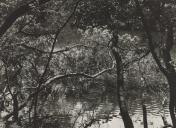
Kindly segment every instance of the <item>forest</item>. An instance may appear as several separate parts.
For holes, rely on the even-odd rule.
[[[176,0],[0,0],[0,128],[176,128],[176,28]]]

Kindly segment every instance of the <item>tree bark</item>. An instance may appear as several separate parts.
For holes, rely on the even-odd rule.
[[[13,117],[15,122],[19,123],[18,114],[18,96],[17,98],[18,94],[14,94],[13,97]]]
[[[163,57],[162,57],[164,61],[165,66],[163,66],[160,59],[157,55],[155,51],[155,49],[153,39],[151,33],[151,29],[150,31],[148,26],[147,20],[146,20],[141,7],[138,0],[135,0],[135,2],[137,9],[138,10],[141,17],[141,21],[142,21],[144,28],[144,32],[145,30],[148,39],[148,43],[150,51],[151,51],[152,55],[160,70],[165,76],[167,79],[169,85],[169,89],[170,97],[169,106],[170,114],[172,122],[174,128],[176,128],[176,116],[175,118],[176,104],[176,71],[173,64],[171,64],[172,61],[171,54],[170,52],[173,47],[173,37],[174,39],[173,32],[173,27],[171,19],[170,20],[167,25],[168,25],[167,32],[167,39],[164,43],[164,47],[162,51],[163,51]]]
[[[38,116],[37,110],[38,106],[38,94],[36,94],[36,96],[34,98],[34,113],[33,122],[33,126],[34,128],[38,128],[39,127],[38,124],[38,120],[37,122],[38,118],[37,116]]]
[[[143,118],[144,128],[148,128],[147,115],[147,111],[146,106],[143,102],[142,106],[143,112]]]
[[[172,122],[174,128],[176,128],[176,119],[175,115],[176,109],[176,78],[175,80],[176,76],[176,73],[172,74],[171,73],[168,77],[167,75],[167,79],[169,84],[169,87],[170,91],[169,89],[170,94],[169,109]]]
[[[116,62],[116,66],[117,82],[117,96],[119,104],[120,111],[122,119],[124,123],[125,128],[134,128],[133,123],[129,115],[127,104],[125,99],[125,95],[124,84],[123,71],[122,60],[117,48],[118,38],[118,34],[116,30],[115,30],[113,35],[112,46],[111,45],[112,52]]]
[[[127,105],[124,94],[125,92],[124,93],[124,88],[123,84],[124,86],[123,73],[123,69],[121,67],[121,59],[120,55],[117,52],[113,55],[115,55],[117,66],[116,64],[117,72],[117,96],[119,103],[120,111],[124,124],[125,128],[134,128],[131,118],[130,118]]]

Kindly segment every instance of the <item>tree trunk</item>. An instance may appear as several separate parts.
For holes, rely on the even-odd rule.
[[[160,70],[165,76],[166,77],[169,84],[170,94],[170,99],[169,106],[170,114],[172,122],[174,128],[176,128],[176,119],[175,115],[176,103],[175,99],[176,101],[176,71],[174,65],[171,64],[172,60],[171,53],[170,53],[173,47],[174,36],[173,33],[173,26],[171,20],[168,22],[167,35],[167,39],[164,43],[163,52],[163,57],[162,57],[164,61],[165,66],[164,67],[160,59],[156,53],[155,50],[153,39],[151,33],[151,29],[150,31],[149,26],[145,17],[143,13],[143,11],[138,0],[135,0],[136,8],[137,6],[137,11],[139,12],[144,28],[145,31],[147,36],[149,48],[154,59],[158,66]]]
[[[175,74],[170,74],[167,78],[169,84],[170,90],[169,89],[170,94],[169,109],[172,122],[174,128],[176,128],[176,119],[175,115],[176,107],[176,93],[175,95],[176,91],[176,81],[175,77],[176,79],[176,74],[174,73]]]
[[[18,114],[18,103],[17,94],[14,94],[13,97],[13,117],[15,122],[19,123]]]
[[[125,96],[124,84],[123,71],[122,60],[120,54],[118,52],[117,45],[118,41],[118,37],[113,36],[114,39],[112,43],[112,52],[116,62],[116,66],[117,82],[117,96],[119,104],[120,111],[122,119],[124,123],[125,128],[134,128],[133,123],[129,115],[128,108],[126,103]]]
[[[37,113],[38,115],[37,111],[38,105],[38,94],[36,94],[36,96],[34,98],[34,113],[33,122],[33,126],[34,128],[38,128],[39,127],[38,124],[38,120],[37,122],[38,118],[37,115],[38,117]]]
[[[147,111],[146,106],[143,102],[142,106],[143,112],[143,118],[144,128],[148,128],[147,115]]]
[[[121,65],[118,65],[119,61],[120,60],[116,60],[117,64],[116,67],[117,65],[117,96],[119,104],[121,116],[124,123],[125,128],[134,128],[132,121],[129,115],[128,109],[125,98],[124,93],[124,88],[123,84],[124,86],[123,75],[123,69],[122,71]],[[117,53],[116,56],[118,56]],[[121,67],[121,70],[118,69],[120,69]]]
[[[119,92],[117,92],[119,104],[121,116],[124,123],[125,128],[134,128],[133,123],[129,115],[127,105],[123,96],[119,94],[121,93]]]

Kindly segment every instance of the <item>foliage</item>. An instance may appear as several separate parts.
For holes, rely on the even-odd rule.
[[[176,26],[173,22],[175,19],[175,3],[171,1],[151,0],[139,1],[140,5],[143,9],[144,17],[148,24],[147,31],[149,28],[148,36],[144,35],[145,27],[145,23],[143,28],[141,18],[136,6],[135,1],[129,0],[91,0],[85,1],[65,0],[39,0],[33,1],[15,0],[13,1],[7,0],[0,2],[0,12],[1,16],[0,21],[1,25],[0,36],[0,92],[1,100],[0,107],[1,112],[6,114],[3,118],[8,117],[7,121],[15,122],[11,127],[18,127],[15,125],[20,125],[26,127],[46,127],[49,125],[54,128],[57,125],[61,127],[71,127],[70,124],[74,125],[72,115],[71,106],[66,110],[64,104],[68,104],[69,95],[75,99],[84,98],[85,101],[99,101],[100,95],[105,93],[106,91],[115,92],[117,72],[114,67],[121,68],[124,76],[125,84],[127,89],[134,89],[139,88],[146,91],[161,92],[164,96],[168,89],[166,80],[160,72],[162,66],[170,72],[168,65],[175,70],[175,56],[170,54],[175,53],[170,48],[175,40],[175,30],[169,35],[171,25]],[[123,64],[114,66],[115,56],[112,55],[112,38],[117,37],[116,47]],[[62,39],[62,36],[67,35],[74,32],[79,33],[79,40],[65,43]],[[86,122],[81,127],[87,127],[98,119],[94,119],[93,121]],[[146,44],[147,41],[155,43],[148,48]],[[159,67],[154,63],[158,56],[160,66]],[[165,50],[171,58],[167,59],[164,55]],[[91,77],[100,72],[100,76],[96,78]],[[64,38],[72,40],[72,36],[68,36]],[[174,40],[167,40],[171,35]],[[151,57],[150,50],[154,57],[154,61]],[[76,73],[72,77],[66,75]],[[64,76],[55,79],[54,78],[60,75]],[[54,79],[52,82],[46,83],[52,79]],[[59,108],[51,108],[56,105]],[[106,73],[101,74],[104,69]],[[67,121],[61,124],[62,120]],[[76,121],[76,113],[74,118]],[[156,53],[156,58],[153,54]],[[14,118],[8,119],[12,116]],[[18,11],[22,8],[22,11]]]

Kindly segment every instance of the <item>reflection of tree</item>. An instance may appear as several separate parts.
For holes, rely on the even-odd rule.
[[[169,106],[170,114],[172,121],[173,127],[176,127],[176,123],[175,110],[176,106],[175,97],[176,97],[175,92],[176,90],[175,85],[176,81],[175,80],[176,72],[175,67],[173,61],[174,61],[172,56],[171,53],[172,48],[173,50],[174,42],[174,28],[173,17],[176,17],[173,15],[174,13],[173,9],[165,11],[164,8],[158,10],[157,7],[155,11],[154,10],[151,10],[152,16],[153,14],[155,18],[157,17],[160,21],[161,17],[158,17],[154,14],[157,12],[154,12],[157,10],[160,15],[163,15],[164,19],[165,17],[166,22],[162,22],[162,26],[159,22],[159,32],[162,32],[163,28],[167,31],[163,31],[166,36],[166,38],[164,41],[163,39],[159,42],[163,46],[159,47],[158,47],[161,52],[162,50],[162,56],[157,54],[157,53],[155,50],[155,43],[151,34],[151,30],[152,31],[149,27],[150,26],[148,20],[146,20],[146,16],[144,15],[143,10],[140,5],[140,2],[137,0],[135,0],[136,7],[139,12],[140,18],[141,16],[141,21],[144,27],[144,30],[146,34],[148,41],[148,45],[152,54],[152,56],[157,64],[157,65],[166,78],[168,82],[170,90],[169,89],[170,97]],[[171,14],[172,15],[164,15],[167,13],[170,12]],[[169,5],[173,6],[174,5],[173,3],[169,3]],[[157,1],[157,3],[161,3],[163,4],[161,1]],[[152,8],[151,4],[150,7],[151,8]],[[156,22],[155,25],[157,25]],[[165,2],[164,4],[165,5]],[[161,11],[162,10],[164,11]]]
[[[115,97],[115,95],[114,93],[112,94],[112,93],[110,94],[103,94],[106,98],[102,100],[101,101],[101,96],[99,96],[99,100],[96,100],[96,102],[92,102],[90,101],[86,103],[82,106],[81,110],[82,110],[85,112],[81,114],[79,112],[80,117],[76,120],[78,120],[77,123],[79,124],[77,124],[80,128],[84,128],[89,127],[93,125],[98,126],[96,125],[100,126],[103,121],[104,123],[110,121],[112,118],[117,117],[116,113],[113,112],[117,110],[117,102],[113,102],[109,101],[112,100],[109,98],[112,98],[113,100]],[[113,98],[112,97],[112,95],[114,96]],[[100,102],[97,102],[98,101]],[[90,105],[87,105],[88,104]]]
[[[80,0],[33,0],[29,1],[17,0],[12,1],[4,1],[0,2],[0,12],[2,15],[0,21],[3,21],[0,27],[0,90],[1,94],[0,111],[7,113],[2,118],[8,122],[23,126],[24,123],[30,127],[36,128],[40,127],[56,127],[55,125],[62,127],[76,127],[79,119],[82,118],[81,127],[88,127],[101,119],[106,122],[115,116],[110,112],[115,111],[116,101],[119,101],[120,114],[126,127],[133,127],[128,110],[131,107],[131,111],[135,114],[135,109],[127,103],[129,98],[126,94],[126,89],[128,89],[128,85],[136,92],[135,88],[139,88],[146,93],[151,90],[155,93],[161,91],[161,87],[157,84],[156,79],[160,82],[161,75],[155,76],[157,74],[153,70],[158,72],[158,68],[152,66],[154,62],[147,58],[151,53],[159,68],[166,77],[170,86],[170,114],[174,125],[176,125],[176,121],[174,113],[176,105],[174,98],[175,96],[175,65],[170,52],[173,48],[175,33],[173,19],[170,15],[167,17],[169,10],[175,10],[167,6],[173,7],[174,3],[157,0],[157,2],[140,1],[136,0],[133,2],[113,0],[109,1],[103,0],[86,1]],[[155,43],[152,33],[154,29],[160,28],[161,35],[165,33],[167,40]],[[142,32],[146,31],[146,36],[140,33],[138,37],[131,34],[125,34],[124,30],[133,30]],[[103,97],[107,92],[116,93],[117,97],[112,99]],[[71,41],[74,34],[80,31],[81,38]],[[146,46],[140,46],[140,41],[146,41],[148,37],[149,50]],[[154,22],[152,25],[148,24],[152,18],[156,22],[155,18],[161,20],[162,24]],[[160,93],[163,98],[160,102],[168,96],[164,93],[167,89]],[[75,29],[76,25],[85,30]],[[68,42],[64,42],[63,36],[69,40]],[[142,101],[145,98],[147,106],[147,98],[141,96]],[[135,8],[139,11],[140,16],[136,13]],[[140,21],[143,23],[144,29],[142,29]],[[129,77],[133,76],[133,84]],[[161,9],[157,10],[158,5],[161,5]],[[134,64],[136,62],[140,62],[139,66]],[[124,83],[128,79],[128,84]],[[133,106],[138,107],[137,103]],[[68,126],[64,125],[67,121]],[[160,14],[156,16],[156,12]],[[7,12],[9,15],[5,16]],[[130,86],[132,83],[134,87]],[[88,104],[86,107],[85,102]]]

